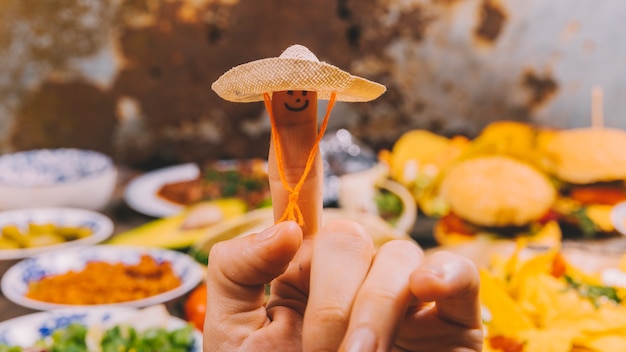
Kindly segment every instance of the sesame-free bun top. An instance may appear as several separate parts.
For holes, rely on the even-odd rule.
[[[555,200],[556,190],[545,175],[530,165],[512,158],[504,156],[486,156],[466,160],[461,162],[450,169],[443,178],[440,190],[441,194],[448,203],[452,212],[464,219],[477,225],[498,227],[505,226],[522,226],[538,219],[546,213]]]
[[[556,131],[544,147],[544,156],[547,163],[547,171],[563,181],[575,184],[585,184],[606,181],[626,180],[626,131],[612,128],[579,128]]]

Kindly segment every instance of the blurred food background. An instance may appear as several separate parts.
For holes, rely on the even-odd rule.
[[[615,35],[622,32],[626,6],[618,0],[594,1],[435,0],[383,1],[318,0],[313,7],[307,1],[201,0],[61,0],[37,1],[7,0],[0,2],[0,152],[47,147],[78,147],[110,153],[117,162],[148,168],[179,162],[207,159],[265,157],[270,129],[262,104],[232,104],[221,99],[208,88],[219,75],[235,65],[260,58],[275,56],[291,44],[304,44],[322,60],[386,85],[388,90],[379,100],[366,104],[341,104],[335,108],[329,129],[346,128],[373,149],[388,148],[408,129],[421,128],[446,136],[459,134],[473,138],[489,123],[504,118],[557,128],[589,126],[591,88],[596,85],[603,87],[607,126],[626,128],[623,96],[626,84],[616,73],[625,69],[626,46]]]
[[[292,44],[303,44],[323,60],[351,73],[386,85],[387,92],[370,103],[336,103],[320,148],[324,164],[324,221],[338,217],[358,220],[370,230],[376,246],[396,238],[412,239],[431,251],[452,250],[473,260],[481,269],[488,348],[495,351],[523,350],[550,341],[561,348],[550,351],[621,351],[626,337],[626,174],[626,81],[620,76],[626,69],[626,43],[618,36],[625,31],[626,4],[617,0],[535,0],[290,0],[0,0],[0,211],[27,207],[20,232],[41,218],[39,206],[89,208],[111,219],[115,228],[89,245],[132,245],[190,255],[199,266],[205,264],[213,243],[256,231],[273,223],[267,186],[267,159],[271,127],[263,103],[236,104],[220,99],[209,86],[230,67],[262,58],[275,57]],[[203,283],[165,303],[170,314],[192,321],[200,331],[207,301]],[[51,252],[60,245],[42,241],[31,249],[7,238],[19,232],[11,222],[0,239],[0,273],[34,252]],[[27,305],[8,301],[5,294],[0,297],[0,321],[33,312]],[[106,169],[75,158],[52,161],[50,153],[67,155],[78,151],[107,158]],[[547,311],[547,301],[565,292],[574,293],[576,300]],[[570,326],[597,326],[596,330],[553,336],[564,322]],[[568,317],[568,307],[583,304],[587,317]],[[604,326],[598,308],[621,317]],[[65,215],[46,218],[46,226],[63,227]],[[60,246],[80,245],[71,238]],[[537,314],[545,311],[555,322]],[[319,101],[320,116],[327,105]]]

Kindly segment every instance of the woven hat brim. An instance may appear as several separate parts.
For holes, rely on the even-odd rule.
[[[225,73],[216,81],[212,85],[212,89],[223,99],[234,102],[252,102],[263,101],[263,94],[277,91],[296,90],[316,91],[318,99],[328,100],[332,92],[336,92],[336,100],[346,102],[364,102],[374,100],[385,92],[385,86],[350,74],[335,66],[326,63],[307,60],[286,58],[268,58],[254,61],[234,67]]]

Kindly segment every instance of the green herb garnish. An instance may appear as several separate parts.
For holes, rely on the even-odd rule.
[[[595,224],[588,216],[586,212],[586,207],[582,207],[571,213],[571,216],[577,220],[583,236],[586,238],[593,238],[598,234],[599,230]]]
[[[596,285],[587,284],[579,281],[570,276],[566,275],[564,277],[569,287],[577,290],[580,295],[590,300],[596,308],[600,306],[600,299],[605,298],[618,304],[623,300],[618,296],[617,290],[613,287]]]
[[[375,198],[375,202],[380,216],[384,219],[393,224],[397,219],[402,212],[404,207],[401,199],[395,194],[390,192],[385,191],[381,191],[376,194]]]

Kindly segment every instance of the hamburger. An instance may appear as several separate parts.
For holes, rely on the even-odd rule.
[[[442,212],[441,207],[431,196],[431,189],[435,188],[440,174],[471,144],[465,136],[455,136],[450,138],[436,134],[430,131],[421,129],[414,129],[406,132],[395,142],[391,151],[382,150],[378,157],[381,162],[387,165],[390,179],[399,183],[404,186],[411,192],[416,204],[423,213],[428,216],[438,216]]]
[[[556,190],[546,175],[531,165],[508,156],[500,155],[492,156],[481,156],[461,161],[449,169],[443,177],[439,189],[440,196],[447,203],[449,211],[439,219],[434,228],[434,236],[436,241],[443,245],[455,244],[479,238],[518,238],[523,237],[534,243],[553,244],[562,238],[558,224],[551,216],[551,209],[556,197]]]
[[[610,212],[615,205],[626,200],[626,131],[612,128],[578,128],[553,132],[542,148],[544,169],[552,178],[559,192],[554,207],[565,236],[600,237],[610,236],[616,233],[610,219]]]
[[[539,155],[540,145],[544,139],[544,131],[533,125],[523,122],[504,120],[489,123],[474,140],[467,141],[455,156],[447,161],[441,169],[422,191],[418,203],[421,209],[427,216],[440,217],[448,212],[447,205],[438,192],[442,177],[451,167],[464,160],[479,157],[499,155],[506,156],[531,164],[538,168],[537,160],[540,160]]]

